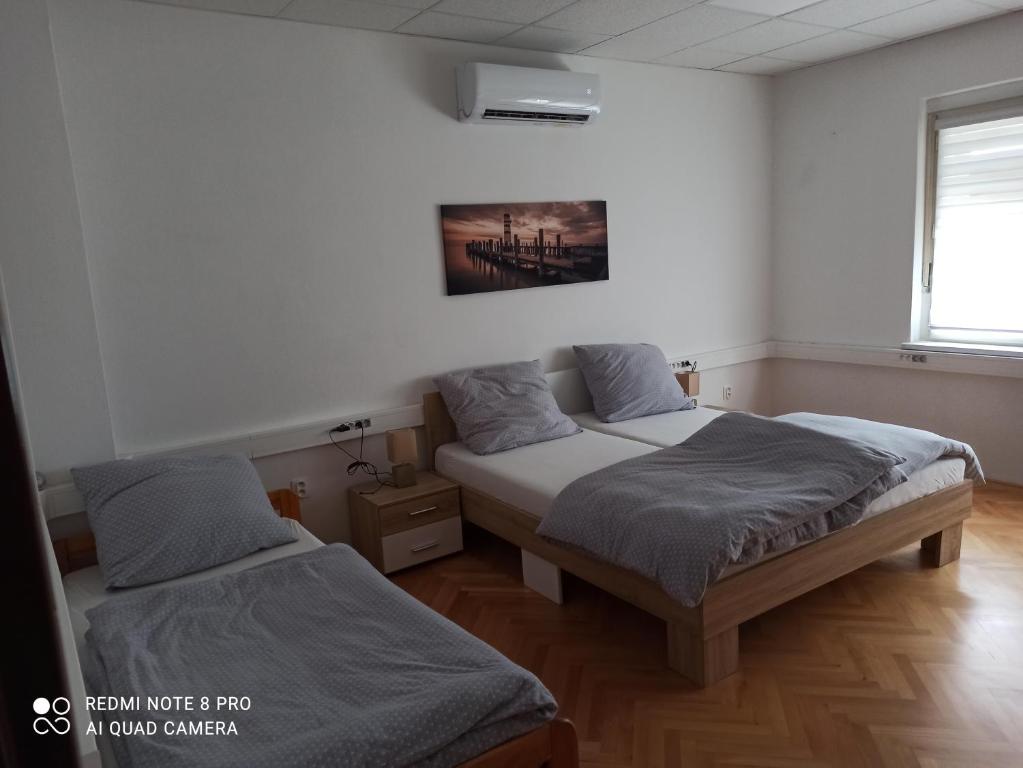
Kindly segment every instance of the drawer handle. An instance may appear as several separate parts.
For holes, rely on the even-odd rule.
[[[439,508],[436,505],[415,511],[410,511],[407,516],[411,518],[434,511],[435,511]]]
[[[410,550],[411,553],[419,553],[433,548],[439,545],[439,540],[434,540],[434,541],[426,543],[411,547]]]

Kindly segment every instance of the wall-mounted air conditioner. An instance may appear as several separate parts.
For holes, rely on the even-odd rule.
[[[472,123],[513,122],[553,125],[585,125],[594,121],[601,111],[599,76],[593,74],[467,62],[456,69],[456,77],[459,121]]]

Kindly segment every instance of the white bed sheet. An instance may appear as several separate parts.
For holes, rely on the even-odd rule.
[[[698,406],[692,409],[636,418],[614,423],[606,423],[601,421],[594,412],[579,413],[571,416],[582,428],[607,434],[639,441],[662,448],[677,445],[690,437],[703,427],[726,412]]]
[[[548,512],[555,497],[573,480],[618,462],[656,451],[657,447],[584,429],[576,435],[521,447],[495,454],[480,456],[473,453],[462,443],[450,443],[440,447],[435,454],[435,467],[440,474],[491,496],[539,518]]]
[[[74,636],[80,657],[83,651],[84,639],[89,623],[85,616],[86,611],[117,595],[171,585],[199,581],[229,573],[238,572],[274,560],[309,551],[324,544],[294,519],[284,518],[298,537],[296,541],[269,549],[261,550],[231,562],[155,584],[138,587],[113,590],[106,590],[98,565],[74,571],[64,577],[63,582],[65,597],[68,604]]]

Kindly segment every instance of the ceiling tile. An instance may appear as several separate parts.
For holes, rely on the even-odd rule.
[[[525,24],[534,22],[570,4],[573,0],[517,0],[510,2],[503,0],[442,0],[430,10],[476,17]]]
[[[705,69],[712,69],[745,57],[741,54],[714,49],[708,45],[701,45],[682,50],[661,58],[658,62],[675,66],[690,67]]]
[[[665,65],[768,74],[847,56],[1023,8],[1023,0],[139,0],[159,4],[428,36],[614,59],[657,62]]]
[[[840,28],[844,28],[928,2],[930,0],[822,0],[824,1],[802,10],[787,15],[785,19]]]
[[[937,31],[999,13],[994,8],[963,0],[933,0],[928,3],[858,25],[853,30],[894,38],[908,38]]]
[[[537,26],[525,27],[498,41],[500,45],[507,45],[515,47],[557,52],[566,53],[573,53],[608,39],[603,35],[554,29]]]
[[[380,4],[399,6],[423,10],[435,4],[438,0],[366,0],[364,1]]]
[[[822,36],[777,49],[771,52],[773,56],[788,60],[810,63],[828,60],[889,44],[891,39],[845,30],[838,30]]]
[[[725,8],[774,16],[782,15],[813,4],[816,0],[710,0],[708,4]]]
[[[417,16],[396,30],[402,33],[486,43],[494,41],[509,34],[519,28],[521,25],[498,21],[473,18],[428,11]]]
[[[636,28],[696,4],[700,0],[630,0],[626,2],[622,0],[581,0],[542,20],[544,26],[598,34],[617,35]]]
[[[748,54],[759,54],[828,33],[831,28],[775,19],[714,39],[713,44],[716,48]]]
[[[378,30],[393,30],[419,12],[414,9],[353,0],[294,0],[281,15],[280,18],[324,24]]]
[[[720,67],[718,71],[724,71],[748,74],[767,75],[772,75],[806,66],[801,63],[787,61],[760,56],[754,56]]]
[[[749,26],[764,21],[766,17],[702,5],[693,7],[587,49],[587,54],[644,61],[648,61]]]
[[[154,3],[183,7],[243,14],[265,16],[276,16],[282,9],[288,5],[289,0],[147,0]]]

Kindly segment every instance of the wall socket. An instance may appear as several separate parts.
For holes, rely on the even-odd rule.
[[[732,397],[733,392],[731,386],[723,386],[722,389],[722,401],[729,401]]]
[[[335,429],[335,431],[344,432],[360,429],[366,429],[370,428],[372,424],[371,420],[369,417],[342,422]]]
[[[304,499],[308,497],[307,478],[295,478],[290,481],[290,488],[292,492],[300,498]]]

